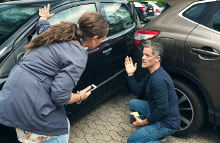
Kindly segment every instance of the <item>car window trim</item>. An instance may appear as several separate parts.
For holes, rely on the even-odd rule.
[[[187,18],[183,16],[183,13],[191,7],[197,4],[205,3],[210,2],[216,2],[216,0],[203,0],[205,1],[194,2],[192,3],[181,11],[178,15],[179,16],[182,18],[195,24],[200,24],[196,22],[191,20],[192,19]]]
[[[53,13],[55,13],[51,11],[56,11],[55,14],[56,16],[56,14],[68,9],[71,8],[82,5],[90,4],[94,4],[96,9],[96,13],[97,11],[99,13],[97,5],[97,2],[93,1],[89,1],[91,2],[76,2],[68,3],[64,5],[58,6],[60,7],[52,8],[54,9],[49,12]]]
[[[220,32],[216,30],[210,28],[200,24],[197,25],[200,26],[204,28],[217,34],[220,35]]]
[[[220,35],[220,32],[210,28],[199,23],[191,20],[190,19],[183,16],[182,14],[191,7],[197,4],[211,2],[218,2],[215,0],[203,0],[205,1],[194,2],[182,10],[178,15],[179,16],[184,19],[195,24],[204,28],[215,33]]]
[[[115,39],[122,36],[123,35],[124,35],[129,32],[133,29],[135,28],[136,24],[134,21],[134,25],[131,27],[116,34],[114,34],[104,39],[101,44],[105,42],[109,41],[113,39]],[[95,49],[89,52],[90,53],[92,53],[101,49],[99,47],[98,48],[97,46]]]
[[[116,34],[114,34],[110,36],[103,40],[103,42],[113,39],[114,39],[123,35],[127,33],[133,29],[134,29],[136,25],[135,21],[133,25],[133,26],[120,32]]]

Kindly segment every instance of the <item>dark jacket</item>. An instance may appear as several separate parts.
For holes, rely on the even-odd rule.
[[[75,44],[71,42],[64,42],[62,43],[55,43],[48,46],[43,46],[39,47],[35,50],[32,50],[28,55],[23,58],[21,62],[12,69],[7,80],[0,93],[0,123],[12,127],[19,128],[26,131],[30,131],[38,134],[52,136],[66,134],[68,133],[68,128],[65,109],[64,105],[70,101],[72,89],[76,86],[81,75],[85,68],[87,62],[88,54],[84,47]],[[42,20],[37,23],[37,32],[40,33],[46,31],[50,26],[49,22]]]

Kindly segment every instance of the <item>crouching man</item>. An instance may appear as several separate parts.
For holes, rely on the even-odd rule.
[[[147,43],[143,44],[142,68],[147,68],[149,72],[138,85],[133,75],[137,68],[137,63],[133,64],[132,58],[128,57],[125,60],[125,65],[126,71],[128,75],[128,81],[131,92],[135,95],[139,95],[144,94],[145,96],[145,100],[136,99],[132,99],[129,103],[130,109],[133,112],[137,112],[140,114],[145,116],[146,118],[143,120],[135,116],[136,121],[132,125],[141,127],[129,137],[127,141],[128,143],[157,142],[156,140],[163,138],[170,135],[174,133],[178,130],[181,121],[180,116],[178,104],[178,98],[175,91],[174,85],[171,78],[165,70],[160,66],[163,54],[163,48],[161,44],[150,42],[152,43]]]

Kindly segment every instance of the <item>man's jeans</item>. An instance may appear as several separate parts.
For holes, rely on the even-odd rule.
[[[160,124],[160,122],[156,122],[156,123],[149,125],[144,126],[139,129],[132,134],[128,139],[127,142],[130,143],[155,143],[159,141],[154,141],[163,138],[172,134],[176,132],[176,130],[173,130],[165,127]],[[137,111],[140,114],[144,115],[147,117],[148,117],[150,113],[150,109],[147,101],[138,99],[133,99],[129,102],[130,110],[133,112]]]

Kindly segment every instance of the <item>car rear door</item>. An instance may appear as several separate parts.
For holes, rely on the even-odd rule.
[[[220,2],[210,1],[212,2],[205,2],[207,3],[199,2],[198,6],[203,4],[204,5],[210,4],[210,9],[207,14],[205,18],[202,21],[188,36],[185,43],[185,54],[184,52],[185,58],[185,67],[186,71],[189,71],[192,75],[196,77],[210,94],[211,98],[211,99],[206,100],[212,104],[208,104],[213,106],[213,102],[215,106],[220,107],[220,90],[218,82],[220,81],[220,75],[219,77],[220,69],[220,47],[219,43],[220,39]],[[214,110],[213,107],[208,108]],[[213,120],[214,116],[210,118]]]
[[[114,66],[112,70],[113,71],[115,76],[118,76],[112,82],[111,86],[112,90],[116,89],[119,87],[126,81],[125,76],[125,71],[124,64],[125,58],[128,53],[128,51],[134,48],[133,42],[134,38],[134,33],[136,32],[137,28],[136,24],[130,11],[129,8],[125,2],[121,1],[103,1],[101,3],[105,12],[106,17],[109,22],[109,26],[110,26],[108,37],[112,39],[113,39],[114,47],[113,52],[112,50],[113,55],[111,56],[113,56],[112,60],[114,61]],[[112,22],[110,22],[112,16],[117,17],[118,21]],[[119,27],[119,29],[113,28],[115,27]]]

